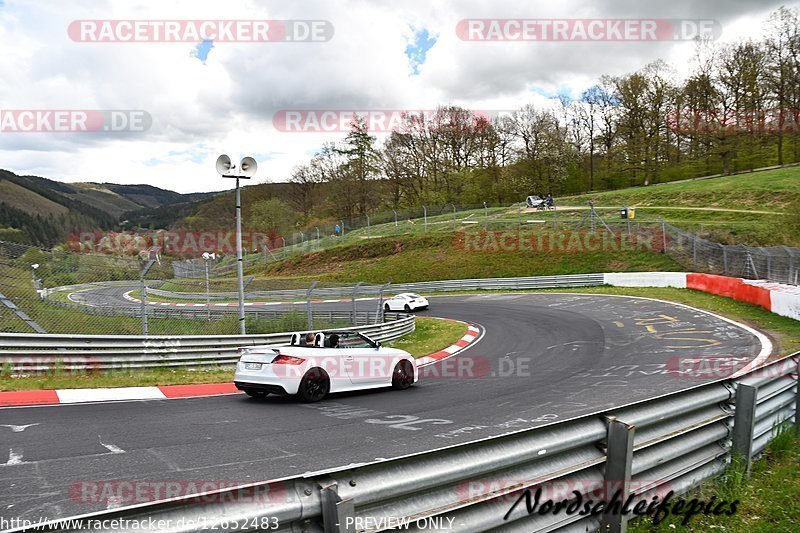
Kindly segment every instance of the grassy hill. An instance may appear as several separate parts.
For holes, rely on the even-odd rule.
[[[613,251],[519,251],[464,250],[462,234],[431,234],[423,235],[379,238],[290,258],[276,263],[261,264],[247,271],[258,278],[298,278],[310,280],[349,282],[360,281],[372,283],[426,281],[433,280],[570,274],[621,271],[679,271],[683,268],[670,258],[657,251],[626,251],[622,253]]]
[[[560,205],[578,205],[594,199],[597,206],[622,205],[673,207],[695,207],[725,209],[769,211],[781,212],[800,205],[800,166],[713,178],[653,185],[646,187],[638,187],[560,198]]]

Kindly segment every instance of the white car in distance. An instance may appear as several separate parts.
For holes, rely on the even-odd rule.
[[[400,390],[408,389],[418,378],[416,360],[409,353],[399,349],[384,347],[360,333],[348,330],[336,331],[312,332],[313,338],[311,344],[306,341],[308,333],[293,333],[290,345],[248,347],[239,349],[240,358],[237,364],[234,379],[235,386],[251,397],[263,398],[272,393],[296,395],[306,402],[316,402],[321,400],[329,393],[389,387]]]
[[[429,307],[429,303],[427,299],[415,293],[401,293],[384,301],[384,311],[399,311],[410,312],[422,309],[426,309]]]

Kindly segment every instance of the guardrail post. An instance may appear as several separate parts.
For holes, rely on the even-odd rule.
[[[313,329],[313,319],[311,303],[312,292],[319,282],[315,281],[306,291],[306,301],[307,317],[307,321],[308,329],[311,330]]]
[[[320,488],[322,511],[323,529],[325,533],[349,533],[357,531],[352,519],[355,515],[354,502],[350,499],[343,500],[338,494],[338,484],[332,480],[320,481]]]
[[[796,384],[795,407],[795,430],[798,435],[800,435],[800,356],[797,360],[796,373],[796,379],[795,377]]]
[[[604,494],[604,500],[610,504],[616,492],[620,490],[620,495],[614,500],[619,502],[620,512],[604,512],[601,521],[601,531],[613,533],[625,533],[627,529],[627,518],[621,511],[630,491],[631,472],[635,426],[623,422],[613,417],[608,417],[606,461],[603,490]]]
[[[749,477],[752,460],[752,452],[756,405],[757,401],[757,387],[750,385],[739,383],[736,390],[735,403],[734,424],[732,438],[732,452],[737,455],[741,455],[745,463],[745,475]]]
[[[662,219],[661,223],[662,227],[662,253],[667,253],[667,241],[666,224],[664,220]]]

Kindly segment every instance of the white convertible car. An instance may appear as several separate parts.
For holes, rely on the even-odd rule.
[[[402,350],[384,347],[358,332],[344,330],[293,334],[289,345],[275,346],[258,346],[239,349],[240,360],[237,364],[234,379],[235,386],[253,398],[262,398],[271,393],[298,395],[303,401],[314,402],[322,400],[328,393],[387,387],[402,390],[411,386],[418,378],[416,361],[410,354]]]
[[[429,303],[427,299],[415,293],[402,293],[388,299],[384,303],[384,309],[387,311],[402,311],[409,312],[421,309],[426,309],[429,307]]]

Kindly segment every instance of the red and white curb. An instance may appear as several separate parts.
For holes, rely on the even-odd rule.
[[[148,305],[157,306],[199,308],[208,307],[235,307],[239,305],[235,302],[215,303],[189,303],[167,302],[147,302]],[[305,305],[307,301],[265,301],[263,302],[245,302],[244,306],[263,306],[286,305]],[[336,299],[312,300],[311,304],[351,302],[350,298],[345,299]],[[131,290],[122,295],[127,300],[136,303],[141,303],[140,299],[131,296]],[[370,301],[378,299],[374,297],[362,297],[354,299],[357,301]]]
[[[37,390],[0,392],[0,407],[17,407],[43,405],[87,403],[185,398],[235,394],[240,393],[233,383],[213,383],[207,384],[172,385],[159,386],[77,389]],[[453,345],[432,354],[417,359],[419,367],[423,367],[454,356],[482,338],[482,330],[475,326],[465,323],[468,332]]]
[[[166,399],[209,396],[239,393],[233,383],[213,383],[205,384],[155,386],[82,389],[65,389],[0,392],[0,407],[102,402],[136,400]]]
[[[444,349],[429,355],[417,359],[418,366],[423,367],[449,358],[464,350],[472,344],[479,341],[482,337],[482,333],[481,329],[471,324],[467,324],[467,333],[454,344]]]

